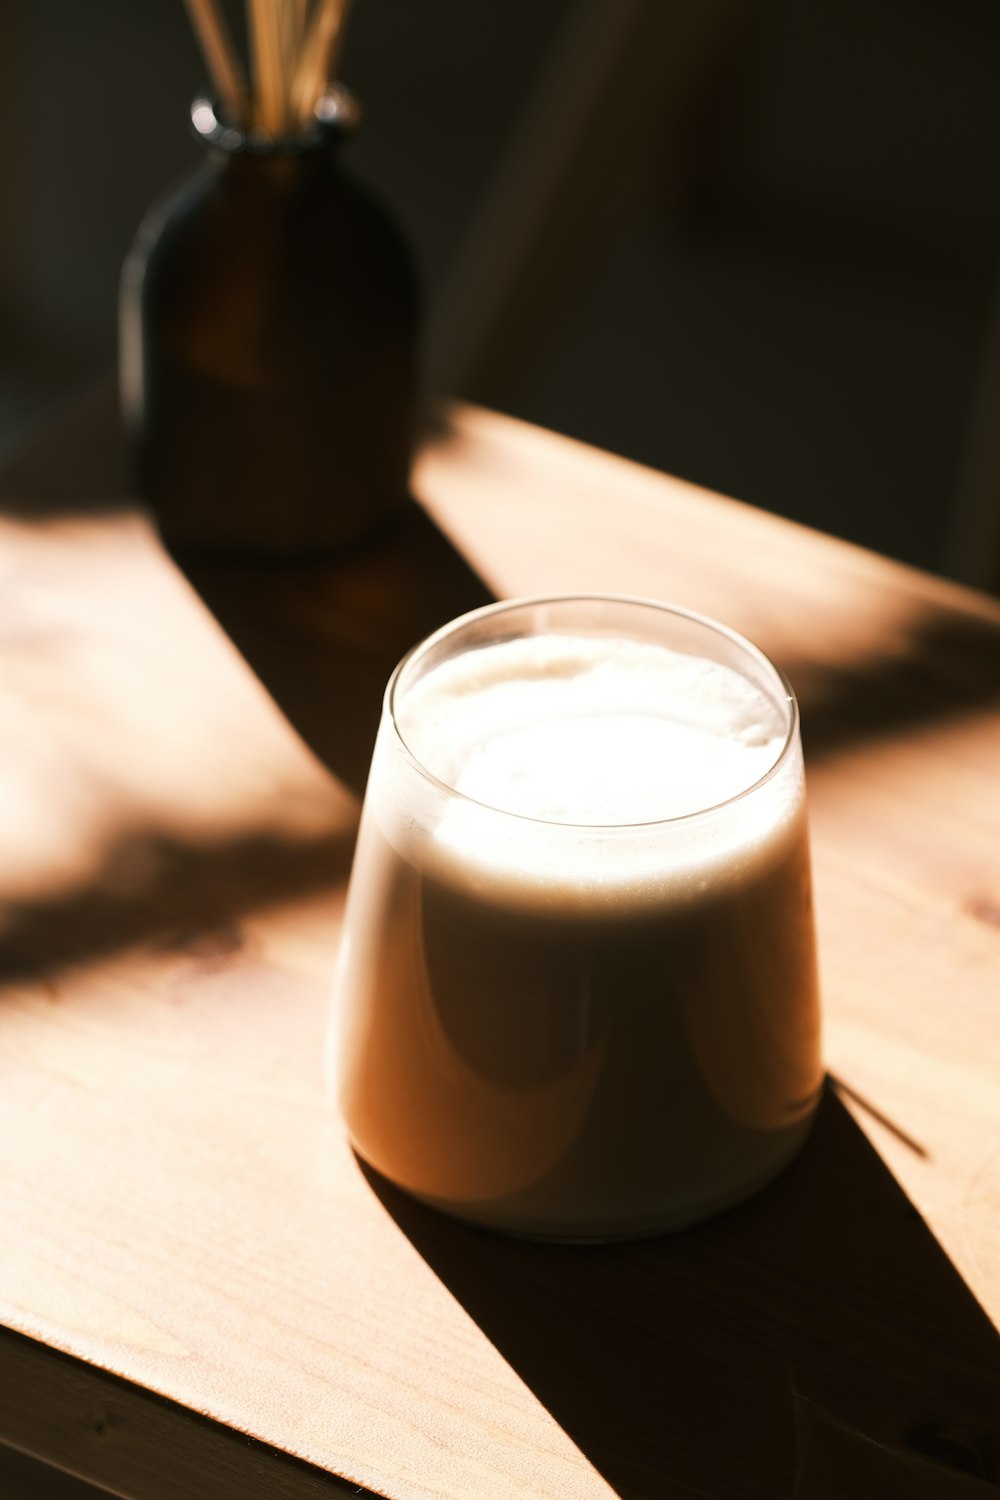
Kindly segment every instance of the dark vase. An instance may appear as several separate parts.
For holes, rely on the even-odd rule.
[[[347,174],[339,160],[353,111],[348,97],[334,90],[320,102],[324,115],[296,138],[276,140],[224,125],[207,100],[195,100],[191,119],[208,152],[197,173],[149,211],[124,265],[120,308],[120,370],[122,406],[134,481],[168,542],[239,552],[290,556],[334,549],[378,528],[406,500],[416,398],[417,295],[411,257],[396,227],[365,189]]]

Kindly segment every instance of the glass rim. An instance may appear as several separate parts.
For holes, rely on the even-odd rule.
[[[732,807],[766,786],[785,765],[799,738],[800,718],[798,702],[787,676],[768,654],[738,630],[704,613],[649,597],[608,592],[573,592],[554,594],[514,596],[479,607],[455,617],[419,641],[404,654],[391,673],[383,697],[382,720],[391,726],[394,742],[414,771],[446,796],[501,818],[577,835],[629,833],[688,825]],[[751,784],[719,802],[679,815],[627,822],[585,823],[548,819],[503,808],[459,790],[427,766],[409,746],[396,717],[396,698],[404,673],[420,657],[477,621],[515,611],[550,605],[600,603],[636,607],[679,618],[705,628],[744,651],[770,674],[781,691],[778,703],[786,706],[789,721],[784,739],[770,767]]]

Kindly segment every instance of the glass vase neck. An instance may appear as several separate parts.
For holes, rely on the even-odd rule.
[[[195,137],[205,145],[230,157],[257,159],[287,158],[322,153],[342,144],[354,134],[360,121],[360,107],[349,91],[333,83],[321,95],[309,120],[293,132],[271,134],[252,125],[227,119],[212,98],[200,94],[192,102],[190,112],[191,127]]]

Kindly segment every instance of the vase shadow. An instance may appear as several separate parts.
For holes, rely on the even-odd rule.
[[[408,500],[392,523],[367,542],[330,557],[269,561],[175,549],[171,555],[298,733],[320,759],[357,795],[363,792],[387,679],[400,658],[416,643],[455,616],[493,601],[492,593],[415,500]]]

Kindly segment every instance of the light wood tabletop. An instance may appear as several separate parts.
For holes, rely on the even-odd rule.
[[[1000,604],[614,457],[476,408],[445,410],[415,465],[416,506],[397,530],[336,564],[273,566],[171,559],[113,478],[89,410],[4,475],[0,530],[0,1442],[133,1500],[379,1495],[398,1500],[589,1500],[593,1497],[978,1497],[1000,1467]],[[830,1083],[812,1139],[787,1173],[752,1201],[685,1233],[609,1248],[532,1245],[472,1231],[409,1202],[364,1172],[348,1149],[323,1087],[323,1036],[342,897],[382,686],[395,659],[430,628],[488,596],[608,590],[669,600],[724,619],[756,640],[786,670],[800,698],[807,760]]]

